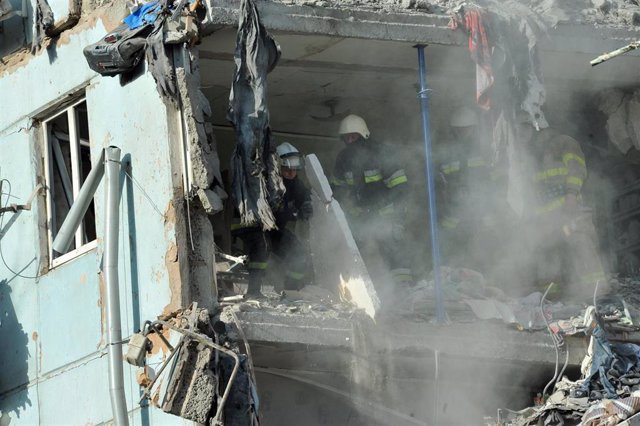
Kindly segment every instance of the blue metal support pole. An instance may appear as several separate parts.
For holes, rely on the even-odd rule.
[[[418,54],[420,89],[419,95],[421,108],[423,127],[423,134],[425,147],[426,167],[426,175],[428,191],[429,213],[429,219],[431,243],[433,267],[434,287],[436,302],[436,320],[438,324],[443,324],[446,320],[442,294],[440,265],[441,267],[438,229],[436,196],[435,189],[434,170],[432,158],[432,152],[427,88],[426,75],[426,69],[424,51],[425,45],[416,45]]]

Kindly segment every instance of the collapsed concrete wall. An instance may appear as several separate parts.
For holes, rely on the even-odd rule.
[[[142,403],[148,398],[152,404],[165,412],[200,424],[246,426],[257,424],[259,416],[259,404],[252,364],[248,354],[241,353],[242,332],[235,326],[235,314],[224,316],[227,323],[220,320],[223,316],[218,312],[210,318],[208,310],[199,308],[195,303],[188,308],[162,316],[163,320],[147,321],[141,333],[134,335],[129,346],[127,360],[133,365],[143,367],[138,374],[143,391]]]

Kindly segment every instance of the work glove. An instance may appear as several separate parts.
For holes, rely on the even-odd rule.
[[[300,217],[304,220],[308,220],[312,217],[313,213],[313,208],[311,202],[312,201],[306,201],[301,205],[300,210]]]

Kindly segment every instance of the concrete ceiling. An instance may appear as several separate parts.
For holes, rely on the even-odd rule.
[[[338,38],[316,35],[275,34],[282,49],[282,60],[268,78],[268,90],[272,127],[278,131],[323,135],[334,135],[339,121],[316,119],[312,117],[329,117],[330,111],[325,102],[332,100],[337,102],[335,113],[350,111],[365,116],[372,122],[372,127],[389,128],[391,124],[404,128],[411,122],[419,123],[419,107],[417,99],[417,52],[409,43]],[[213,107],[215,124],[226,124],[225,115],[234,67],[232,56],[235,43],[235,29],[224,29],[205,39],[200,47],[202,87]],[[447,104],[464,102],[464,93],[474,93],[473,64],[464,50],[434,46],[428,48],[428,77],[433,90],[431,102]],[[447,67],[451,62],[465,64],[458,67]]]
[[[343,113],[348,111],[362,115],[371,123],[372,131],[382,139],[389,139],[400,134],[407,138],[418,138],[420,134],[420,118],[417,97],[417,53],[410,43],[333,37],[321,35],[274,33],[282,49],[282,60],[268,78],[268,91],[272,128],[276,131],[331,136],[335,135],[339,120],[323,120],[316,117],[329,117],[330,109],[325,103],[332,100],[336,102],[335,113]],[[570,55],[547,50],[541,58],[545,75],[548,108],[562,110],[570,108],[576,97],[582,97],[604,87],[638,86],[637,57],[621,57],[591,69],[588,63],[591,57],[581,54]],[[459,104],[473,104],[475,93],[475,67],[466,49],[460,47],[433,45],[426,48],[433,128],[437,135],[450,111]],[[205,38],[200,47],[202,88],[213,107],[215,124],[228,125],[225,116],[228,103],[229,90],[234,68],[232,57],[235,44],[235,28],[224,28]]]

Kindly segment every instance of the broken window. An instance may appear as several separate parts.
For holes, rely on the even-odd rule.
[[[92,201],[77,231],[70,247],[66,253],[58,253],[52,249],[52,243],[60,229],[70,209],[91,169],[91,157],[87,110],[86,100],[81,100],[65,108],[42,122],[42,126],[45,149],[45,161],[47,188],[47,214],[49,246],[50,267],[54,267],[96,246],[96,236],[95,207]]]

